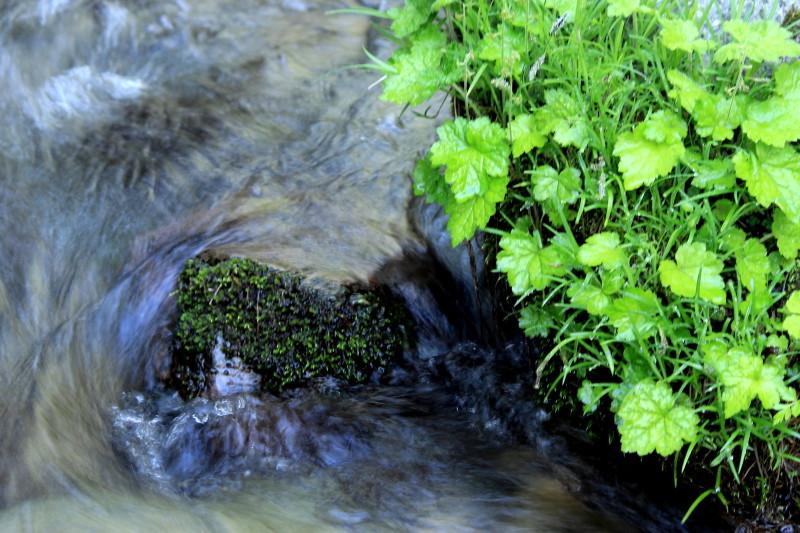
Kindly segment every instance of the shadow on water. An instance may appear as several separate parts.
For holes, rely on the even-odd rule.
[[[5,121],[0,133],[0,418],[0,529],[14,531],[92,530],[281,531],[680,531],[675,512],[651,505],[580,497],[607,486],[539,429],[542,412],[522,400],[520,384],[496,377],[497,368],[525,370],[519,354],[486,349],[465,340],[466,324],[480,323],[480,306],[453,303],[470,300],[470,269],[464,253],[443,246],[441,213],[412,202],[408,178],[419,148],[431,140],[435,124],[378,101],[371,72],[332,69],[361,62],[363,42],[380,54],[385,47],[362,16],[326,16],[324,11],[348,5],[339,1],[245,0],[230,2],[167,0],[10,0],[0,4],[0,110]],[[176,307],[170,295],[184,260],[209,250],[243,255],[302,272],[317,284],[373,280],[377,272],[404,297],[419,323],[423,341],[404,366],[387,377],[391,385],[349,391],[317,389],[276,396],[248,396],[182,401],[158,385],[168,363],[169,327]],[[482,404],[440,385],[461,375],[472,397],[497,388]]]

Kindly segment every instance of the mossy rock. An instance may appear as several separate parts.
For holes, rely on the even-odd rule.
[[[306,286],[299,275],[269,267],[247,259],[232,258],[220,261],[188,260],[180,276],[177,294],[179,318],[175,329],[170,383],[185,399],[201,395],[214,384],[214,374],[229,373],[214,360],[224,350],[228,368],[233,366],[245,373],[254,373],[261,390],[275,392],[302,385],[318,378],[329,376],[350,384],[363,383],[382,373],[386,367],[399,358],[412,341],[412,320],[402,304],[385,292],[344,287],[334,295]]]

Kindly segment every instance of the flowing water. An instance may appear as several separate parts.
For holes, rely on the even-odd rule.
[[[523,399],[530,362],[519,348],[489,349],[478,326],[486,301],[472,290],[470,262],[464,250],[449,250],[440,212],[412,201],[409,176],[420,147],[431,141],[436,123],[377,100],[374,72],[337,68],[364,61],[362,45],[385,57],[387,48],[363,16],[325,14],[350,4],[336,1],[268,0],[5,0],[0,3],[0,225],[0,531],[422,531],[680,531],[675,511],[640,502],[594,474],[539,427],[544,414]],[[323,386],[282,396],[244,395],[184,402],[159,384],[168,367],[169,328],[176,309],[171,293],[183,261],[207,250],[244,255],[301,272],[319,286],[358,281],[386,282],[405,298],[420,327],[420,345],[382,385],[349,390]]]

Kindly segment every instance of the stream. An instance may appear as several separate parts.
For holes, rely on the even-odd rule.
[[[442,212],[413,198],[409,179],[415,162],[447,110],[417,109],[439,118],[424,118],[379,100],[375,71],[341,68],[366,61],[362,46],[385,58],[390,47],[362,16],[326,13],[351,4],[334,0],[5,0],[0,3],[0,174],[0,509],[0,531],[355,531],[542,531],[688,531],[680,522],[683,509],[656,500],[601,473],[543,426],[548,414],[525,399],[533,370],[524,343],[497,346],[484,324],[488,296],[474,288],[467,249],[450,249]],[[169,366],[170,329],[177,309],[172,293],[183,262],[205,251],[245,256],[301,273],[319,288],[344,283],[383,283],[402,296],[418,324],[419,345],[381,383],[350,389],[323,385],[278,396],[245,394],[186,402],[161,385]]]

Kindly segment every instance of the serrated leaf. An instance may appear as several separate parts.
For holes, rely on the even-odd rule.
[[[582,384],[578,391],[578,398],[584,405],[583,414],[594,412],[597,408],[600,396],[595,393],[595,388],[591,382],[587,380],[583,380]]]
[[[439,139],[430,149],[431,162],[435,165],[446,165],[444,179],[451,187],[453,194],[457,201],[464,201],[470,198],[483,195],[494,178],[506,177],[508,170],[508,161],[510,150],[504,129],[498,124],[490,121],[488,117],[481,117],[472,121],[459,117],[452,121],[448,121],[436,129]]]
[[[543,165],[534,170],[529,172],[533,189],[534,197],[537,201],[542,202],[549,200],[554,200],[563,205],[572,204],[579,198],[581,186],[580,173],[577,169],[569,167],[563,170],[559,173],[553,168],[548,165]]]
[[[800,291],[794,291],[788,298],[783,310],[785,317],[781,327],[794,339],[800,339]]]
[[[791,147],[776,148],[761,144],[757,144],[754,152],[747,152],[741,151],[734,155],[733,162],[737,177],[746,182],[748,190],[763,207],[768,207],[774,203],[782,210],[791,221],[796,223],[800,222],[800,155]]]
[[[400,104],[417,105],[427,100],[439,90],[446,87],[460,78],[462,69],[451,62],[445,61],[446,35],[434,27],[425,27],[416,34],[410,48],[396,50],[388,60],[386,68],[381,69],[386,76],[382,85],[383,89],[380,99]]]
[[[751,238],[746,240],[743,247],[736,251],[736,268],[741,285],[751,291],[766,288],[767,275],[771,272],[771,266],[767,254],[766,248],[756,238]]]
[[[765,363],[761,357],[753,354],[751,349],[740,346],[729,349],[724,359],[718,358],[712,365],[723,387],[722,397],[724,408],[724,417],[728,418],[749,408],[753,400],[758,397],[765,409],[772,409],[783,399],[789,401],[796,399],[796,392],[784,384],[784,370],[775,364]]]
[[[719,141],[731,139],[734,131],[742,123],[742,113],[740,103],[741,99],[729,98],[715,94],[706,94],[697,100],[691,112],[692,117],[695,122],[695,129],[699,135],[706,137],[710,136],[715,140]]]
[[[699,30],[694,22],[690,20],[666,20],[662,22],[661,38],[662,42],[668,49],[675,50],[682,50],[688,52],[692,52],[705,53],[716,47],[716,43],[700,38]]]
[[[612,302],[611,297],[606,294],[600,287],[590,283],[575,283],[567,290],[567,295],[571,298],[571,302],[575,305],[584,309],[592,315],[603,315]]]
[[[537,230],[532,234],[515,229],[502,237],[499,243],[501,250],[497,255],[497,269],[507,274],[508,280],[514,294],[521,295],[533,290],[542,290],[549,285],[553,277],[563,275],[566,267],[561,263],[558,251],[553,246],[541,247],[541,238]]]
[[[529,43],[524,32],[514,26],[503,25],[494,31],[485,34],[475,46],[475,55],[481,59],[494,62],[493,73],[505,77],[510,77],[515,74],[521,74],[523,67],[523,59],[527,59],[529,52]]]
[[[775,300],[769,290],[765,287],[758,287],[754,290],[749,292],[744,301],[740,302],[739,309],[740,313],[755,316],[769,309],[774,304]]]
[[[615,144],[613,154],[620,158],[619,169],[623,175],[624,188],[629,191],[644,185],[651,185],[656,177],[665,175],[671,171],[685,152],[685,148],[681,140],[674,142],[676,134],[681,138],[686,135],[686,124],[669,111],[659,111],[644,122],[636,126],[633,132],[627,132],[619,135]],[[652,139],[664,138],[663,143]]]
[[[601,232],[587,238],[586,242],[580,246],[577,258],[580,263],[587,266],[597,266],[602,265],[610,269],[623,265],[627,260],[627,256],[620,245],[620,239],[617,233],[611,232]]]
[[[387,11],[387,14],[393,21],[390,28],[397,37],[404,37],[414,32],[423,26],[428,20],[432,14],[433,10],[433,4],[432,0],[405,0],[403,7],[395,7]]]
[[[539,306],[528,305],[520,311],[519,320],[519,326],[525,332],[526,336],[533,338],[539,336],[546,337],[550,334],[550,330],[556,326],[552,315]]]
[[[695,162],[692,162],[690,166],[694,172],[694,177],[691,182],[692,186],[705,189],[727,189],[735,186],[736,178],[732,161],[729,159],[721,159],[707,160],[703,159]]]
[[[613,301],[612,305],[605,310],[605,314],[609,317],[611,324],[617,329],[616,338],[624,342],[635,342],[637,338],[642,339],[648,338],[657,332],[660,307],[657,297],[650,291],[637,288],[630,288],[622,291],[622,297]]]
[[[788,143],[800,140],[800,122],[797,118],[800,114],[800,94],[792,91],[791,96],[773,96],[763,101],[750,103],[746,110],[746,117],[742,124],[742,130],[753,142],[760,142],[777,147],[782,147]]]
[[[729,227],[723,234],[720,240],[723,249],[730,252],[734,252],[744,246],[747,237],[744,231],[737,227]]]
[[[504,199],[509,181],[508,177],[491,178],[487,190],[481,195],[470,198],[462,202],[458,202],[454,198],[446,203],[444,211],[449,215],[447,227],[451,235],[451,240],[454,247],[466,240],[471,239],[477,230],[485,228],[489,221],[496,211],[496,205]]]
[[[719,63],[723,63],[727,61],[742,61],[746,58],[756,62],[761,62],[765,61],[776,62],[785,57],[795,57],[800,56],[800,44],[792,40],[791,33],[774,20],[761,20],[750,22],[746,22],[742,20],[732,20],[723,23],[722,28],[733,37],[734,41],[719,48],[714,56],[714,60]]]
[[[511,137],[512,143],[512,154],[515,159],[524,153],[528,152],[534,148],[541,148],[547,141],[547,136],[550,132],[545,129],[545,125],[541,123],[534,114],[525,114],[517,117],[508,124],[508,131]]]
[[[416,196],[425,196],[427,203],[435,202],[441,205],[445,205],[450,197],[450,193],[446,183],[438,168],[434,168],[431,163],[429,156],[418,160],[412,175],[413,181],[413,191]]]
[[[564,89],[552,89],[545,92],[546,105],[540,108],[538,116],[547,130],[553,132],[553,139],[562,146],[573,146],[581,150],[585,148],[591,140],[590,127],[583,109],[579,102]]]
[[[791,222],[782,211],[776,210],[773,215],[772,231],[777,243],[780,254],[787,259],[795,259],[800,248],[800,223]]]
[[[681,105],[687,112],[691,113],[697,101],[702,98],[710,94],[702,87],[680,71],[674,70],[667,71],[667,79],[673,84],[674,89],[669,92],[669,97],[678,100]]]
[[[723,262],[713,253],[706,250],[705,243],[685,243],[679,247],[676,253],[675,261],[667,260],[662,261],[659,266],[660,281],[664,286],[669,288],[678,295],[691,298],[697,296],[702,299],[710,301],[718,305],[722,305],[726,302],[725,284],[720,274],[723,268]]]
[[[640,0],[608,0],[607,15],[610,17],[628,17],[640,8]]]
[[[677,397],[667,383],[659,381],[643,380],[636,385],[625,397],[617,414],[621,420],[619,427],[623,452],[646,455],[655,451],[663,456],[668,456],[678,451],[687,442],[694,442],[698,435],[700,418],[688,407],[679,405]]]
[[[781,63],[777,68],[774,75],[775,83],[775,92],[779,95],[795,99],[800,98],[800,62],[794,62],[790,63]]]

